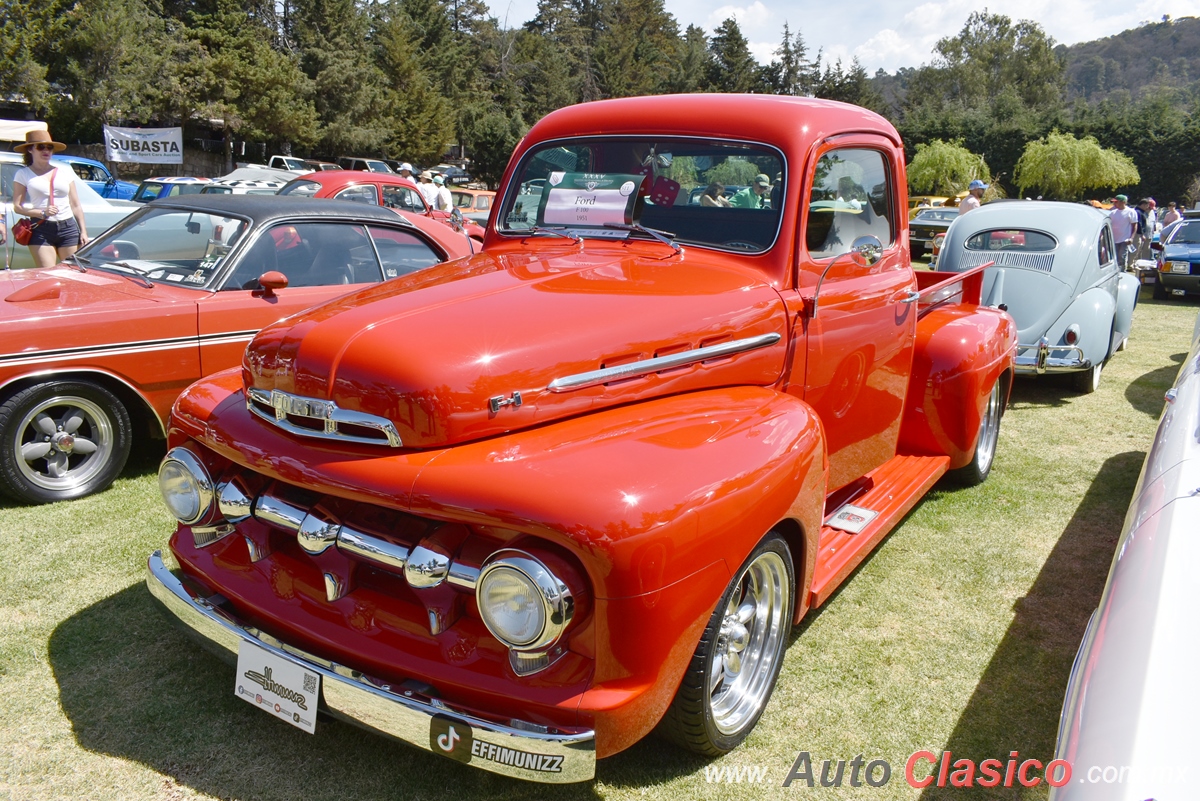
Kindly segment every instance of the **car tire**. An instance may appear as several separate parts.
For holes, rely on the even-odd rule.
[[[760,718],[778,678],[790,632],[794,607],[795,583],[792,558],[787,543],[779,533],[772,531],[756,546],[722,596],[705,629],[678,690],[657,731],[662,736],[691,751],[708,756],[718,756],[734,749],[748,736]]]
[[[1156,274],[1152,289],[1152,297],[1156,300],[1165,300],[1169,298],[1169,294],[1159,277]]]
[[[1074,389],[1081,394],[1090,394],[1096,391],[1099,385],[1104,365],[1103,361],[1093,364],[1090,369],[1072,374],[1072,384]]]
[[[915,260],[920,259],[925,255],[925,246],[921,243],[911,243],[910,246],[911,251],[910,258]]]
[[[20,502],[38,504],[82,497],[107,488],[122,470],[130,453],[132,430],[129,414],[119,399],[107,389],[91,383],[70,381],[52,381],[35,385],[19,391],[0,405],[0,492]]]
[[[1002,380],[998,378],[990,390],[980,425],[971,462],[964,466],[951,471],[949,475],[954,482],[961,486],[967,487],[979,485],[985,481],[990,473],[994,460],[1004,408],[1004,401],[1002,395]]]

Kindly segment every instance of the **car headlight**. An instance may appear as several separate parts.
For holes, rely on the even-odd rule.
[[[476,590],[476,598],[483,621],[493,635],[509,648],[520,651],[538,651],[549,647],[559,638],[574,614],[574,600],[570,589],[541,562],[526,552],[511,549],[497,552],[490,557],[481,571]]]
[[[178,447],[168,452],[159,467],[159,486],[164,502],[173,515],[181,522],[189,525],[202,519],[211,510],[214,494],[212,481],[202,462],[189,449]]]

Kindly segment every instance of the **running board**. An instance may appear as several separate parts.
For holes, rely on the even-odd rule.
[[[845,579],[921,499],[948,469],[949,456],[896,456],[867,475],[869,489],[849,500],[851,520],[870,516],[855,513],[866,510],[877,514],[862,525],[860,533],[853,533],[826,525],[822,526],[814,575],[810,591],[809,605],[812,609],[823,604]],[[847,503],[830,511],[825,522],[831,522],[838,513],[847,510]]]

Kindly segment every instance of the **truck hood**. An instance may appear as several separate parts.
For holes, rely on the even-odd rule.
[[[269,397],[279,410],[282,393],[335,403],[339,409],[390,420],[404,448],[433,448],[507,432],[624,403],[716,386],[772,384],[778,380],[785,362],[788,320],[779,293],[756,274],[706,261],[705,254],[663,257],[661,245],[589,243],[584,251],[564,242],[534,254],[484,253],[372,287],[262,330],[246,349],[242,376],[252,399]],[[595,371],[732,342],[737,353],[702,360],[681,356],[685,364],[628,377],[564,388],[560,382]],[[260,402],[258,412],[272,412],[271,407]]]

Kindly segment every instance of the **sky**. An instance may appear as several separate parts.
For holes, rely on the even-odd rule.
[[[800,30],[812,57],[821,48],[828,62],[841,58],[846,65],[856,56],[870,74],[881,68],[890,73],[902,67],[915,67],[931,62],[933,47],[940,38],[957,34],[972,11],[984,8],[978,0],[940,0],[936,2],[875,0],[842,3],[826,0],[682,0],[665,0],[666,10],[676,18],[681,30],[695,23],[710,33],[728,17],[735,17],[757,60],[768,64],[780,42],[785,20],[793,33]],[[1127,0],[1113,3],[1094,0],[988,0],[987,11],[1038,22],[1055,42],[1068,45],[1114,35],[1148,21],[1160,21],[1165,13],[1175,17],[1200,16],[1200,0]],[[537,0],[488,0],[492,12],[508,27],[518,27],[536,14]]]

